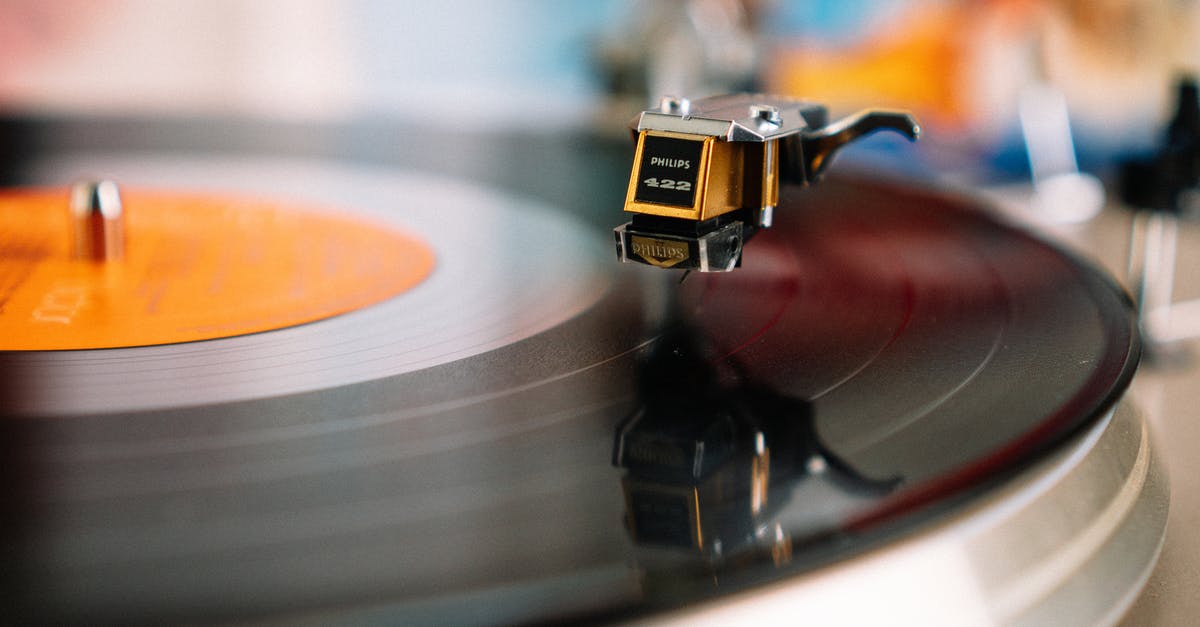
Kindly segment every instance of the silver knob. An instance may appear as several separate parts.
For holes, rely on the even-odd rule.
[[[774,125],[780,125],[782,122],[781,113],[778,107],[762,104],[754,104],[749,107],[749,112],[752,117]]]
[[[660,98],[659,107],[660,112],[666,114],[682,115],[687,116],[690,111],[690,101],[686,98],[667,95]]]

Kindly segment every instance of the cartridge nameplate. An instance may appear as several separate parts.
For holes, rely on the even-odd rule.
[[[704,143],[700,141],[652,135],[645,135],[643,142],[636,186],[635,201],[648,202],[690,208],[694,205],[697,188],[697,174],[701,167]]]
[[[652,265],[663,268],[669,268],[684,262],[690,258],[690,251],[688,243],[684,241],[670,240],[630,235],[630,252]]]

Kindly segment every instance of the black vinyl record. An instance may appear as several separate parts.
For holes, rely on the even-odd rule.
[[[1140,356],[1134,317],[1126,295],[1090,265],[995,219],[967,200],[892,185],[834,179],[806,189],[786,189],[775,226],[747,244],[743,266],[732,273],[688,275],[598,261],[604,279],[588,306],[508,342],[426,367],[306,389],[151,407],[5,416],[4,538],[15,605],[31,615],[80,621],[208,620],[261,618],[401,622],[520,622],[632,615],[724,594],[748,584],[791,577],[911,532],[969,503],[1109,412],[1128,384]],[[4,381],[74,367],[72,354],[8,353],[0,357]],[[256,340],[235,339],[147,349],[185,373],[198,353]],[[133,358],[117,349],[88,354],[120,370]],[[356,364],[357,343],[327,365]],[[527,248],[522,251],[550,269],[558,260]],[[225,368],[232,373],[262,364],[239,358]],[[537,284],[537,266],[508,280]],[[455,249],[439,255],[474,255],[479,251]]]

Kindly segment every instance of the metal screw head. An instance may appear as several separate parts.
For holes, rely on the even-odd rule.
[[[777,107],[769,105],[755,104],[749,107],[749,112],[751,117],[776,125],[780,125],[782,121],[780,111]]]
[[[690,109],[690,101],[686,98],[668,95],[661,98],[659,104],[659,111],[666,114],[687,115]]]

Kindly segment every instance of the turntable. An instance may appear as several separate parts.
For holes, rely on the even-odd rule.
[[[582,211],[447,174],[313,151],[278,155],[105,149],[103,124],[84,145],[32,125],[8,171],[23,186],[0,193],[0,334],[6,493],[3,530],[13,616],[49,622],[488,623],[584,621],[808,620],[824,624],[1115,623],[1138,597],[1160,554],[1168,510],[1167,483],[1147,419],[1127,396],[1142,353],[1134,308],[1123,290],[1091,261],[1019,228],[973,197],[849,173],[780,195],[770,229],[760,231],[736,271],[688,276],[614,262],[608,234],[620,200],[603,191]],[[630,161],[627,150],[603,142],[572,180],[610,189]],[[124,243],[72,247],[73,227],[105,229],[119,212]],[[81,188],[75,224],[67,182],[85,177],[116,182]],[[162,121],[167,136],[188,129]]]

